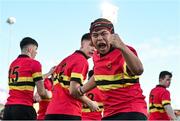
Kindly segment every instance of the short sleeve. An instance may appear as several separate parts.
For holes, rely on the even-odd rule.
[[[171,104],[170,93],[167,89],[162,95],[162,105],[164,106],[170,104]]]
[[[34,82],[38,81],[43,79],[42,75],[42,71],[41,64],[37,61],[34,60],[34,61],[31,66],[32,66],[32,77]]]
[[[88,65],[87,61],[86,61],[80,60],[82,61],[76,61],[73,65],[70,78],[70,81],[75,81],[79,83],[81,86],[82,84],[82,82],[86,79],[86,75],[88,71]]]

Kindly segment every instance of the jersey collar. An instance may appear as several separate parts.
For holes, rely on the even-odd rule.
[[[17,57],[19,58],[23,58],[21,57],[26,58],[31,58],[29,56],[24,54],[21,54]]]
[[[77,50],[74,52],[82,54],[87,60],[88,58],[88,57],[84,52],[80,50]]]
[[[166,88],[165,86],[161,85],[157,85],[157,87],[161,87]]]

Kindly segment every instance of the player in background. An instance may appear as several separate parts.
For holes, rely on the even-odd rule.
[[[82,120],[87,121],[85,120],[92,121],[101,121],[102,117],[103,109],[103,102],[102,104],[103,100],[103,96],[97,87],[95,88],[90,91],[86,93],[86,96],[90,98],[92,100],[97,102],[100,109],[100,110],[92,112],[89,107],[85,104],[83,104],[82,115]],[[88,79],[89,81],[90,77],[92,77],[94,72],[92,71],[94,70],[90,70],[88,73]]]
[[[51,98],[52,94],[47,91],[44,87],[43,80],[41,65],[39,61],[35,60],[35,57],[37,53],[38,44],[37,41],[29,37],[24,37],[20,43],[21,54],[10,64],[9,71],[9,77],[8,75],[9,81],[8,80],[9,90],[9,96],[5,105],[4,115],[3,116],[3,120],[35,120],[37,116],[36,113],[35,109],[33,107],[34,98],[33,97],[35,84],[37,87],[37,91],[39,95],[40,95],[42,99],[49,98]],[[46,75],[48,75],[52,73],[50,70]]]

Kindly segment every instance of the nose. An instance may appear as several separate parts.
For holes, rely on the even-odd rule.
[[[98,34],[97,40],[102,40],[103,38],[101,34]]]

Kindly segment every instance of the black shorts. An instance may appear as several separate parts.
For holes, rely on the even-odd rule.
[[[81,116],[68,115],[62,114],[49,114],[45,116],[45,120],[76,120],[80,121],[81,120]]]
[[[123,112],[125,113],[121,113],[115,114],[114,115],[107,117],[105,117],[101,120],[147,120],[147,118],[144,114],[137,112]]]
[[[6,105],[4,111],[3,120],[36,120],[37,117],[35,109],[31,106],[21,105]]]

